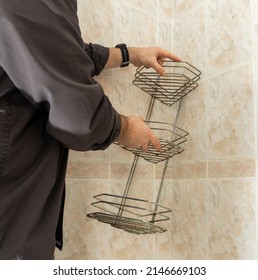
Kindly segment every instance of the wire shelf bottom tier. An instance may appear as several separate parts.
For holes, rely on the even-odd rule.
[[[96,212],[86,215],[89,217],[110,225],[115,228],[122,229],[127,232],[135,234],[149,234],[162,233],[167,231],[166,229],[159,226],[154,225],[153,223],[131,218],[108,214],[104,213]]]

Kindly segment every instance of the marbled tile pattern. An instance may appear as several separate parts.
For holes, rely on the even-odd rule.
[[[202,77],[204,77],[206,72],[206,58],[205,54],[206,48],[206,40],[205,33],[206,35],[205,14],[205,5],[201,4],[195,9],[185,17],[180,20],[175,20],[174,25],[174,40],[173,45],[175,53],[183,60],[190,63],[199,69],[202,73]]]
[[[204,2],[204,0],[176,0],[174,1],[175,9],[175,19],[180,18],[182,17],[190,11],[195,8],[200,4]]]
[[[257,0],[228,1],[218,0],[193,1],[187,0],[183,1],[177,0],[175,4],[174,35],[173,43],[175,53],[179,53],[202,71],[202,79],[197,90],[184,99],[180,121],[180,125],[190,132],[189,140],[185,146],[185,152],[172,160],[170,176],[172,180],[172,189],[174,193],[174,202],[179,197],[180,185],[187,184],[191,186],[195,184],[201,189],[190,195],[185,187],[185,198],[189,199],[189,203],[203,202],[201,213],[206,215],[203,219],[203,231],[199,230],[200,221],[192,225],[187,208],[187,202],[178,212],[182,217],[186,216],[184,224],[178,219],[172,220],[172,233],[175,227],[175,233],[181,246],[176,250],[177,246],[171,243],[171,258],[192,258],[190,246],[192,239],[191,234],[204,234],[196,243],[197,252],[193,257],[200,259],[258,259],[257,224],[257,149],[257,112],[258,108],[257,97],[257,47]],[[199,196],[203,193],[203,200]],[[202,184],[198,181],[202,178]]]
[[[255,52],[255,56],[258,57],[258,2],[257,0],[253,0],[254,6],[253,14],[254,22],[254,36]]]
[[[225,179],[223,180],[209,180],[208,183],[207,199],[209,203],[209,207],[207,209],[207,214],[209,218],[207,222],[208,234],[208,259],[258,259],[257,241],[258,243],[257,228],[255,222],[257,219],[256,213],[257,203],[257,183],[255,179],[241,179],[237,180]]]
[[[184,98],[181,109],[179,121],[178,126],[181,127],[189,133],[188,139],[184,146],[185,151],[173,160],[178,161],[204,161],[206,154],[206,118],[206,90],[205,83],[201,82],[198,88],[194,91]]]
[[[241,159],[236,159],[228,160],[220,161],[222,160],[213,161],[209,161],[208,164],[208,174],[209,178],[231,178],[254,177],[256,176],[255,163],[255,159],[249,158],[245,159],[243,158]]]
[[[254,97],[252,64],[248,63],[224,73],[219,74],[210,79],[208,83],[208,109],[209,113],[208,118],[208,146],[209,152],[208,157],[211,159],[215,159],[229,157],[252,157],[255,152],[255,145],[254,147],[255,135],[254,110],[253,95]]]
[[[253,51],[251,45],[252,47],[252,21],[251,0],[232,0],[228,1],[220,0],[216,0],[212,1],[208,1],[207,19],[208,37],[208,67],[209,73],[214,73],[222,70],[226,68],[251,59]]]
[[[87,217],[87,213],[99,211],[91,205],[94,195],[102,193],[122,195],[126,186],[134,155],[113,144],[105,151],[80,153],[71,151],[67,176],[67,195],[64,224],[64,250],[56,253],[56,259],[230,259],[258,259],[258,180],[258,145],[257,141],[258,115],[258,0],[127,0],[77,0],[82,33],[84,40],[109,46],[124,42],[131,46],[150,46],[157,45],[170,50],[199,69],[202,73],[198,88],[183,99],[178,126],[189,132],[188,140],[184,146],[185,152],[170,159],[164,179],[159,203],[171,209],[170,221],[159,224],[168,230],[162,234],[142,236],[133,235]],[[124,69],[107,70],[95,79],[102,84],[106,94],[119,113],[126,114],[146,115],[150,96],[131,84],[135,71],[134,65]],[[159,188],[165,162],[153,165],[140,158],[128,196],[155,202]],[[178,103],[169,108],[156,100],[151,119],[166,122],[175,122]],[[108,210],[117,211],[110,204]]]
[[[67,180],[67,189],[64,222],[64,248],[62,252],[56,250],[55,259],[105,259],[107,256],[107,248],[106,244],[108,243],[109,235],[107,228],[108,226],[87,217],[87,214],[97,210],[92,209],[90,205],[93,201],[93,195],[108,191],[106,190],[108,186],[105,180]]]
[[[90,0],[84,1],[80,0],[82,1],[78,1],[78,12],[80,23],[82,35],[86,42],[99,43],[108,46],[112,46],[113,42],[114,31],[113,27],[115,24],[114,18],[113,16],[115,12],[115,6],[113,0]]]
[[[172,189],[171,206],[172,210],[171,227],[171,257],[174,259],[206,259],[206,240],[207,236],[206,225],[206,209],[205,205],[206,195],[206,185],[205,180],[173,180],[171,185]]]

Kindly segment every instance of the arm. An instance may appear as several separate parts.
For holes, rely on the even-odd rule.
[[[128,49],[130,62],[136,67],[143,66],[143,65],[148,68],[152,68],[158,73],[163,76],[165,73],[164,69],[163,69],[162,65],[166,59],[170,59],[176,61],[180,61],[180,58],[168,51],[158,47],[136,48],[138,47],[129,47]],[[122,62],[122,58],[120,49],[116,48],[110,48],[109,51],[109,57],[105,66],[105,69],[108,69],[120,66]]]

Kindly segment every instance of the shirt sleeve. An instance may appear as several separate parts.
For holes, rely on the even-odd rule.
[[[47,132],[71,149],[77,150],[104,149],[110,145],[119,134],[121,125],[119,115],[113,107],[100,84],[95,81],[93,77],[101,72],[108,58],[108,49],[98,45],[84,43],[81,37],[76,11],[68,7],[70,1],[56,0],[42,0],[38,1],[30,0],[0,1],[0,65],[23,95],[35,105],[48,111],[48,121],[46,126]]]
[[[91,59],[94,65],[94,75],[99,75],[104,68],[107,62],[109,55],[109,49],[97,44],[88,43],[90,44],[84,43],[85,50],[87,54]]]

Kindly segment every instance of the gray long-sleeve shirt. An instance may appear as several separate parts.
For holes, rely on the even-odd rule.
[[[48,0],[12,0],[8,1],[0,0],[0,65],[5,71],[19,90],[35,105],[43,105],[50,111],[47,126],[47,131],[69,148],[80,150],[97,149],[109,144],[114,138],[112,134],[116,134],[120,127],[118,115],[103,92],[102,86],[91,78],[102,70],[108,58],[108,50],[98,45],[88,45],[84,43],[81,37],[76,11],[76,1]]]
[[[0,129],[5,132],[0,134],[0,258],[51,258],[51,249],[60,211],[63,192],[64,180],[67,157],[67,148],[81,151],[88,150],[104,149],[112,143],[119,133],[121,124],[119,115],[112,106],[99,83],[95,81],[93,77],[102,71],[107,61],[109,54],[108,48],[94,44],[85,44],[81,37],[77,14],[77,0],[66,1],[60,0],[0,0],[0,76],[6,73],[17,89],[0,98]]]

